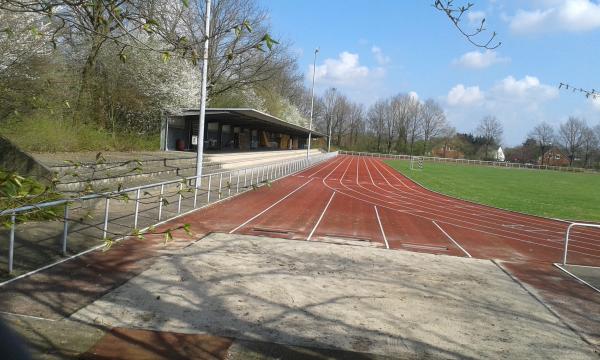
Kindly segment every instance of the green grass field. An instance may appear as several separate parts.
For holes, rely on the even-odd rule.
[[[386,162],[401,173],[429,189],[458,198],[524,213],[562,219],[600,222],[600,174],[568,173],[549,171],[500,168],[424,162],[424,169],[420,171],[409,170],[409,161],[390,160]]]

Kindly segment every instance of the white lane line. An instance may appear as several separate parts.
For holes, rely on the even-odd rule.
[[[285,196],[274,203],[256,215],[246,221],[229,232],[231,234],[238,230],[247,224],[260,216],[281,202],[293,194],[301,189],[306,185],[312,181],[312,179],[309,179],[309,180],[299,187]]]
[[[375,211],[376,215],[379,225],[385,244],[387,249],[390,249],[382,224],[380,218],[377,207],[378,206],[374,206]]]
[[[317,228],[322,220],[326,212],[336,193],[335,191],[334,191],[331,196],[325,207],[322,212],[317,222],[310,233],[306,240],[307,241],[309,241],[312,237]]]
[[[432,223],[443,233],[447,236],[450,241],[451,241],[467,255],[467,257],[472,258],[472,256],[457,242],[443,229],[433,220],[432,219]]]

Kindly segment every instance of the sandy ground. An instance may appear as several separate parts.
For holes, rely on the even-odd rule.
[[[183,249],[164,256],[150,268],[112,292],[74,314],[71,319],[112,327],[137,328],[185,333],[207,333],[243,339],[264,341],[290,345],[328,348],[402,357],[407,356],[457,358],[598,359],[591,347],[509,277],[491,261],[342,245],[235,235],[213,234]]]

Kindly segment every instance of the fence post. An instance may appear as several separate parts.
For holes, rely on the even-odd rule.
[[[239,192],[239,188],[240,176],[240,172],[241,171],[237,170],[236,175],[237,175],[236,186],[236,194],[240,193]]]
[[[10,275],[13,271],[13,265],[14,249],[15,235],[16,219],[16,215],[14,212],[11,216],[11,224],[9,242],[8,266],[8,272]]]
[[[63,221],[64,221],[63,227],[62,248],[62,255],[66,257],[67,251],[67,245],[68,229],[69,223],[68,225],[69,208],[69,204],[67,201],[65,204]]]

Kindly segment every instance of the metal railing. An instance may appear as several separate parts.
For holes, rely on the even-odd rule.
[[[567,259],[569,243],[569,239],[572,228],[577,227],[583,227],[596,228],[600,229],[600,224],[578,223],[572,223],[568,226],[565,237],[563,256],[562,259],[562,265],[567,265]]]
[[[348,155],[372,157],[392,159],[403,160],[410,160],[417,157],[422,158],[424,161],[474,165],[511,168],[527,169],[548,170],[570,172],[575,172],[598,173],[597,170],[574,167],[555,166],[526,164],[506,162],[477,160],[436,157],[420,156],[415,155],[391,154],[373,153],[365,152],[343,151],[339,150],[339,154]]]
[[[42,257],[52,252],[61,256],[67,256],[70,241],[77,234],[78,243],[70,250],[75,253],[82,253],[90,250],[90,238],[106,240],[114,236],[121,238],[129,236],[136,230],[142,232],[157,224],[210,204],[241,193],[276,179],[287,176],[337,156],[337,152],[286,160],[245,168],[232,169],[203,175],[199,179],[194,176],[119,190],[48,202],[0,211],[0,216],[9,217],[7,264],[9,275],[14,269],[14,262],[16,235],[19,231],[27,235],[22,243],[39,245],[35,239],[36,231],[28,231],[27,227],[33,224],[17,224],[17,216],[44,209],[63,207],[62,219],[55,221],[37,222],[41,230],[52,232],[47,239],[40,240],[40,243],[52,243],[34,256]],[[90,213],[103,216],[95,221],[87,218]],[[57,239],[59,249],[51,250]],[[169,204],[177,204],[176,209],[169,209]],[[42,264],[31,265],[39,268]],[[73,229],[74,224],[80,228]]]

